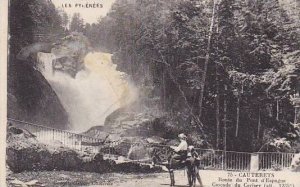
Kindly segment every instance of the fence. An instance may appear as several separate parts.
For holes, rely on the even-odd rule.
[[[104,140],[87,136],[70,132],[62,130],[47,127],[35,124],[22,121],[9,118],[8,117],[8,121],[13,123],[14,126],[20,128],[25,129],[35,136],[38,141],[51,145],[60,145],[62,146],[71,148],[76,150],[94,152],[99,152],[100,147],[104,145]]]
[[[269,169],[275,170],[279,170],[287,168],[289,168],[291,164],[292,160],[295,155],[294,153],[281,153],[271,152],[259,152],[261,153],[256,153],[258,154],[259,170],[271,170]]]
[[[151,163],[156,160],[162,162],[166,162],[171,152],[170,147],[166,145],[137,142],[115,141],[113,142],[91,137],[62,130],[55,129],[9,118],[8,121],[13,122],[14,126],[27,130],[31,133],[36,136],[37,140],[43,143],[59,145],[82,151],[94,153],[101,152],[109,157],[117,160],[118,159],[127,160],[132,162]],[[200,157],[200,166],[206,169],[241,171],[248,171],[252,169],[253,165],[255,165],[255,170],[279,170],[289,168],[295,153],[269,152],[265,152],[253,153],[228,151],[207,149],[203,149],[195,148]]]
[[[251,153],[240,152],[228,151],[219,150],[203,149],[196,149],[196,150],[199,154],[201,159],[200,161],[200,165],[205,168],[209,169],[228,170],[237,170],[241,171],[246,170],[250,170],[251,154]]]

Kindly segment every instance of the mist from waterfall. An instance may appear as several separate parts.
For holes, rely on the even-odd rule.
[[[73,79],[69,74],[58,71],[53,72],[52,67],[52,61],[56,57],[50,53],[39,53],[38,56],[40,70],[60,99],[69,116],[70,125],[73,127],[72,131],[79,132],[83,132],[94,126],[103,125],[106,117],[115,110],[135,100],[136,96],[136,89],[127,79],[125,73],[116,70],[116,65],[111,62],[111,54],[98,52],[96,53],[89,53],[84,60],[84,69],[79,71]]]

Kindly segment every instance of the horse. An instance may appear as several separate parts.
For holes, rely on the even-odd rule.
[[[152,161],[153,165],[161,165],[165,166],[168,170],[170,177],[170,186],[175,186],[175,181],[174,170],[177,169],[182,169],[186,168],[187,170],[188,183],[190,187],[194,187],[196,183],[196,178],[197,178],[201,186],[202,186],[201,180],[198,171],[198,165],[196,165],[196,159],[192,157],[188,157],[182,160],[178,160],[172,159],[171,158],[175,151],[169,147],[162,147],[159,149],[154,149],[153,153],[152,154]],[[167,162],[163,161],[167,160]]]

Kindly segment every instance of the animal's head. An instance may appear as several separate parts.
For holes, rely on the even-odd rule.
[[[193,145],[189,145],[191,146],[188,146],[188,151],[191,152],[195,151],[195,147]]]

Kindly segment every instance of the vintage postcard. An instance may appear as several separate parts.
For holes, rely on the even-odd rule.
[[[3,142],[1,146],[3,186],[14,187],[60,187],[64,186],[79,187],[161,187],[165,186],[192,187],[300,187],[300,0],[84,0],[8,0],[1,5],[1,55],[1,92],[3,97],[1,101],[3,130]]]

